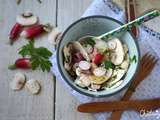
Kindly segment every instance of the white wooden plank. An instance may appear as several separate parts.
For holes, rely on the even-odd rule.
[[[57,79],[56,86],[56,102],[55,107],[56,105],[55,114],[55,120],[93,120],[94,118],[90,114],[86,114],[78,113],[76,110],[76,108],[79,103],[76,99],[72,96],[68,92],[64,87],[64,86],[59,83]],[[80,17],[91,2],[93,0],[58,0],[58,29],[59,27],[62,31],[63,30],[70,24],[74,21],[78,19]]]
[[[56,0],[43,0],[43,3],[41,4],[38,3],[37,0],[22,0],[22,2],[18,7],[15,2],[17,0],[0,0],[0,39],[1,43],[0,44],[0,74],[1,78],[0,83],[0,120],[53,120],[54,112],[53,110],[54,106],[54,100],[53,102],[54,95],[54,91],[53,85],[54,87],[53,77],[51,73],[43,73],[40,71],[30,71],[32,70],[25,71],[21,71],[26,74],[28,79],[33,78],[38,79],[40,82],[42,86],[42,90],[40,94],[36,96],[30,95],[24,88],[22,91],[16,92],[12,91],[9,87],[9,83],[12,78],[12,77],[16,72],[21,70],[19,70],[11,71],[7,69],[8,65],[14,62],[15,59],[19,57],[17,54],[17,49],[21,47],[20,46],[24,45],[27,41],[22,39],[19,39],[12,47],[7,44],[8,40],[8,34],[12,26],[15,22],[15,19],[16,15],[24,11],[29,10],[36,14],[38,16],[39,16],[42,23],[51,22],[49,23],[55,24],[56,7]],[[38,46],[43,45],[49,47],[47,48],[51,48],[47,40],[47,36],[40,38],[36,41],[36,45]]]

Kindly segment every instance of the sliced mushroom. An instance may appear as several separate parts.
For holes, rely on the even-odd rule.
[[[105,82],[109,79],[107,76],[102,76],[98,77],[94,75],[90,75],[89,78],[91,81],[91,83],[96,84],[101,84]]]
[[[64,58],[64,65],[65,69],[69,71],[70,70],[72,66],[70,65],[72,61],[72,57],[71,53],[72,49],[72,45],[73,44],[69,43],[65,46],[64,46],[63,50]]]
[[[93,47],[91,45],[87,44],[88,45],[84,46],[84,48],[87,52],[89,54],[93,52]]]
[[[108,47],[110,50],[114,50],[115,49],[117,45],[116,42],[115,42],[111,40],[112,41],[108,41],[107,45],[108,43]]]
[[[94,41],[96,42],[95,47],[101,52],[105,52],[108,48],[107,42],[104,41],[99,39],[99,40]]]
[[[128,46],[125,44],[123,44],[124,53],[127,54],[128,52]]]
[[[77,71],[75,70],[79,67],[79,63],[75,63],[72,67],[72,70],[75,71]]]
[[[126,71],[128,70],[129,62],[129,56],[130,55],[126,54],[125,58],[121,65],[119,66]]]
[[[111,41],[116,43],[116,49],[112,51],[114,52],[112,53],[111,54],[111,60],[114,65],[119,65],[123,62],[124,58],[124,54],[125,56],[122,44],[120,40],[116,38],[112,39]]]
[[[110,86],[111,86],[121,80],[121,78],[125,75],[126,71],[127,70],[121,69],[116,69],[113,71],[112,78],[108,81],[107,85]]]
[[[114,89],[120,86],[123,82],[123,80],[118,81],[117,83],[113,84],[110,86],[109,85],[110,89]]]
[[[62,33],[56,28],[52,29],[53,30],[49,33],[48,37],[48,41],[52,44],[55,45],[59,42],[58,39],[59,37]]]
[[[91,82],[89,78],[87,77],[89,76],[84,75],[86,76],[81,76],[80,79],[82,81],[83,85],[85,85],[87,88],[91,83]]]
[[[82,70],[89,70],[91,66],[91,64],[87,61],[80,61],[79,64],[79,68]]]
[[[71,66],[72,67],[69,63],[65,62],[64,63],[64,67],[67,71],[71,70]]]
[[[24,26],[28,26],[36,24],[38,21],[38,17],[33,15],[31,12],[26,12],[22,14],[17,16],[16,20],[17,22],[18,23]]]
[[[33,79],[31,79],[27,81],[25,87],[26,85],[26,89],[32,94],[38,94],[40,90],[41,87],[38,81]]]
[[[88,54],[82,45],[77,41],[73,42],[73,45],[74,49],[75,49],[80,52],[87,61],[90,61],[90,58]]]
[[[91,86],[90,90],[94,91],[100,89],[101,87],[101,85],[95,84],[91,84]]]
[[[76,85],[77,85],[83,88],[86,87],[79,78],[78,76],[75,81],[74,81]]]
[[[89,79],[88,75],[82,74],[81,75],[81,76],[76,79],[75,83],[79,85],[79,86],[88,87],[91,83],[90,79]]]
[[[14,76],[13,80],[10,82],[10,85],[11,89],[15,90],[19,90],[22,89],[26,81],[25,75],[21,73],[16,73]]]
[[[75,69],[77,70],[75,71],[77,76],[80,76],[81,74],[81,69],[79,67]]]
[[[113,71],[112,69],[108,69],[106,72],[105,77],[106,75],[109,79],[112,75]]]
[[[98,67],[93,70],[93,74],[98,77],[103,76],[105,75],[106,71],[106,69],[102,67]]]

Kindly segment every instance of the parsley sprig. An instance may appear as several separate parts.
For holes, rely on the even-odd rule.
[[[30,41],[29,42],[29,43],[23,46],[22,47],[19,51],[19,54],[23,57],[28,57],[30,58],[31,66],[32,66],[32,70],[34,70],[38,68],[41,68],[43,72],[46,71],[48,71],[49,72],[52,65],[52,64],[49,60],[50,56],[51,58],[52,52],[50,52],[47,48],[43,47],[41,47],[35,48],[34,43],[34,41],[32,40]]]
[[[105,67],[107,70],[111,68],[112,69],[116,68],[115,67],[115,65],[110,61],[104,61],[104,63],[103,63]]]
[[[96,45],[95,44],[95,40],[91,39],[88,39],[83,42],[87,45],[88,44],[92,46]]]
[[[132,63],[135,62],[136,63],[137,62],[137,58],[136,55],[132,55],[134,56],[130,58],[130,62]]]

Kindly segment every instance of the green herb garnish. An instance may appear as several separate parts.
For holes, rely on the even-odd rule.
[[[37,0],[41,5],[42,1],[40,0]]]
[[[85,44],[90,44],[88,45],[94,46],[95,45],[95,41],[92,39],[87,39],[85,42]]]
[[[21,0],[16,0],[17,5],[19,5],[21,2]]]
[[[115,67],[115,65],[110,61],[104,61],[104,65],[107,70],[111,68],[112,69],[116,68]]]
[[[115,75],[111,78],[114,79],[118,78],[117,77],[117,75]]]
[[[32,69],[33,70],[38,69],[36,68],[41,68],[43,72],[46,71],[48,71],[49,72],[52,65],[52,64],[49,60],[50,56],[51,58],[52,52],[50,52],[47,48],[43,47],[34,48],[36,47],[34,47],[34,43],[32,39],[30,42],[29,40],[29,43],[23,46],[22,47],[19,51],[18,53],[23,57],[24,57],[28,56],[26,57],[30,58]]]
[[[135,54],[131,59],[130,57],[130,61],[131,63],[134,62],[136,63],[137,62],[137,58]]]

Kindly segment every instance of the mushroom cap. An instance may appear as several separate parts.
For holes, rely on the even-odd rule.
[[[22,15],[18,15],[16,19],[16,22],[24,26],[28,26],[36,24],[38,21],[38,17],[31,14],[30,16],[25,16],[23,13]]]
[[[20,90],[24,85],[24,84],[26,81],[25,75],[21,73],[16,73],[13,79],[10,83],[10,85],[11,89],[16,90]]]
[[[32,94],[36,94],[39,93],[41,87],[40,86],[39,82],[37,80],[31,79],[27,81],[25,87],[26,85],[26,89]]]
[[[111,55],[111,60],[114,65],[119,65],[123,62],[124,58],[124,54],[125,56],[123,48],[121,41],[117,38],[115,38],[110,41],[117,43],[116,44],[116,48],[114,49],[112,54]]]

